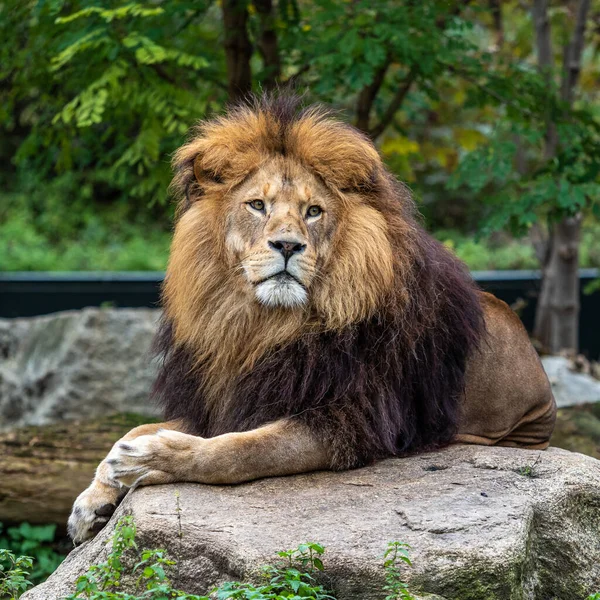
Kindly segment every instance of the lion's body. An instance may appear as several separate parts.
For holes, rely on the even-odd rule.
[[[547,447],[554,427],[556,407],[548,378],[520,320],[506,304],[489,294],[482,294],[481,299],[485,317],[486,331],[483,342],[478,350],[469,359],[466,374],[466,388],[461,412],[459,432],[454,441],[489,445],[494,444],[542,449]]]
[[[228,483],[324,468],[343,469],[364,465],[381,458],[432,449],[457,441],[545,448],[554,424],[555,406],[548,380],[519,320],[506,305],[477,289],[461,262],[421,228],[409,192],[387,173],[373,145],[355,130],[318,111],[298,112],[293,103],[268,99],[252,108],[241,108],[201,126],[194,138],[176,154],[174,189],[181,199],[163,297],[165,319],[156,343],[163,360],[155,391],[164,409],[171,432],[153,434],[147,428],[130,434],[126,443],[116,444],[91,487],[78,500],[70,529],[78,540],[90,535],[90,507],[115,496],[116,483],[131,485],[177,481]]]

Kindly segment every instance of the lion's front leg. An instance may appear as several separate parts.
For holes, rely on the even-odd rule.
[[[210,484],[233,484],[269,476],[285,475],[329,468],[331,462],[325,447],[305,425],[291,420],[283,420],[246,432],[225,434],[211,438],[202,438],[170,430],[159,430],[155,434],[139,436],[132,440],[117,443],[107,458],[107,463],[112,479],[128,487],[175,482],[194,482]]]
[[[68,522],[68,533],[75,543],[80,543],[93,537],[108,521],[119,503],[126,493],[128,486],[114,478],[107,460],[113,454],[118,445],[127,441],[162,430],[181,427],[181,423],[175,421],[167,423],[144,425],[133,429],[116,443],[106,459],[102,461],[96,471],[94,479],[88,488],[81,493],[75,501]]]

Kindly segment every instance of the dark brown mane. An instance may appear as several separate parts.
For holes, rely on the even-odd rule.
[[[333,469],[360,466],[382,457],[420,451],[449,443],[457,431],[460,399],[464,392],[466,360],[477,348],[484,328],[478,292],[463,265],[419,226],[408,192],[381,167],[369,165],[361,181],[348,178],[354,192],[385,217],[394,256],[394,286],[379,298],[377,310],[368,316],[340,327],[305,330],[292,339],[269,348],[250,370],[231,374],[228,399],[217,408],[205,398],[206,365],[198,363],[194,348],[176,338],[173,320],[166,315],[156,345],[163,362],[154,392],[169,419],[183,419],[189,432],[208,437],[232,431],[245,431],[282,418],[301,419],[333,448]],[[290,102],[284,106],[272,100],[260,106],[274,122],[285,121],[286,127],[303,113],[290,113]],[[361,144],[366,144],[361,133],[351,132]]]

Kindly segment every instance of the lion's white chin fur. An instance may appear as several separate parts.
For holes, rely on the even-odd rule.
[[[305,304],[307,300],[307,293],[304,287],[292,278],[281,278],[277,278],[269,279],[257,285],[255,291],[257,299],[264,305],[274,307],[282,307],[293,308],[301,306]]]

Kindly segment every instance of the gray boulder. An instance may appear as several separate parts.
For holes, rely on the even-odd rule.
[[[600,402],[600,380],[593,377],[588,374],[575,372],[572,368],[572,361],[566,357],[558,356],[546,356],[542,358],[542,363],[550,381],[557,405],[560,408],[584,404]]]
[[[93,418],[115,412],[132,412],[148,415],[156,414],[156,410],[148,400],[148,394],[156,373],[156,366],[152,361],[149,352],[160,312],[148,309],[105,309],[89,308],[79,311],[70,311],[32,318],[0,319],[0,430],[29,425],[44,425],[70,419]]]
[[[413,567],[403,569],[412,590],[420,595],[433,594],[444,600],[582,600],[600,588],[600,460],[554,448],[544,452],[474,446],[454,446],[445,450],[404,459],[390,459],[360,470],[338,473],[323,472],[283,478],[274,478],[236,486],[210,486],[186,484],[141,488],[128,495],[99,537],[73,551],[51,579],[24,595],[22,600],[49,600],[63,597],[74,589],[73,583],[90,565],[106,559],[108,540],[120,515],[132,513],[138,528],[139,548],[165,548],[178,563],[171,576],[175,587],[194,593],[205,593],[221,581],[255,579],[261,565],[274,561],[276,551],[292,548],[305,541],[317,541],[325,545],[326,583],[339,600],[372,600],[384,598],[382,555],[388,541],[396,540],[410,543]]]

